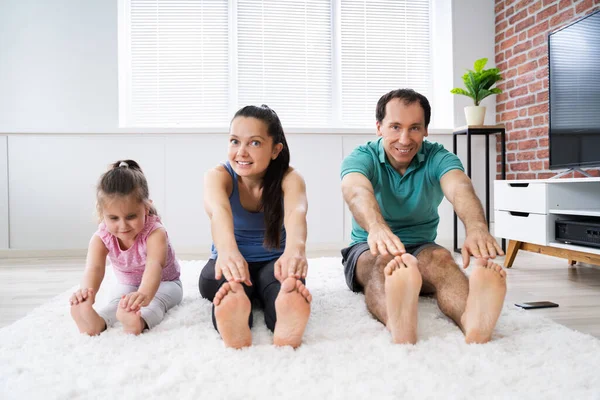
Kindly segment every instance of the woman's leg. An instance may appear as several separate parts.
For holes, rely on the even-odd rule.
[[[303,281],[289,276],[282,284],[274,277],[274,266],[276,259],[265,264],[256,271],[256,277],[253,281],[257,295],[264,309],[265,319],[268,328],[274,332],[274,344],[282,346],[289,345],[296,348],[301,344],[304,331],[309,318],[311,296]]]
[[[213,302],[212,317],[214,327],[221,335],[226,346],[229,347],[239,348],[251,345],[251,334],[250,329],[252,322],[251,301],[253,288],[236,282],[227,282],[224,277],[218,280],[215,277],[215,268],[216,260],[209,260],[201,272],[199,280],[199,288],[202,296]]]

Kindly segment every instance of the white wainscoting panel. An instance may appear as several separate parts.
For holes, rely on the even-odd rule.
[[[7,136],[0,136],[0,248],[5,250],[9,248],[9,217],[8,194],[8,165],[7,142]]]
[[[309,208],[307,217],[308,231],[307,244],[323,246],[332,245],[339,245],[343,240],[343,201],[340,188],[339,169],[342,159],[342,136],[329,135],[293,134],[287,136],[291,157],[290,164],[300,172],[306,183]]]
[[[135,136],[97,135],[71,136],[15,135],[9,137],[10,235],[10,249],[85,249],[97,225],[95,210],[95,187],[100,176],[113,161],[129,158],[138,161],[148,177],[150,194],[160,213],[165,202],[165,187],[164,136]]]
[[[166,140],[166,207],[164,213],[164,219],[169,235],[176,250],[209,252],[212,241],[210,229],[210,222],[204,210],[203,197],[203,181],[205,172],[227,159],[228,135],[169,135]]]

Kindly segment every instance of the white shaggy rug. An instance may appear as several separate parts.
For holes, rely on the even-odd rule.
[[[296,350],[273,347],[261,312],[255,310],[254,347],[238,351],[225,348],[211,322],[209,302],[200,298],[197,288],[197,279],[204,262],[182,262],[183,304],[172,310],[157,328],[138,337],[128,336],[116,327],[97,337],[90,338],[79,334],[69,315],[68,293],[63,293],[17,322],[0,330],[0,399],[106,399],[159,398],[182,399],[256,399],[439,398],[561,398],[583,399],[600,398],[600,341],[514,307],[505,306],[492,342],[485,345],[466,345],[459,329],[440,312],[432,299],[422,298],[419,307],[419,342],[415,345],[393,345],[386,329],[367,312],[363,296],[351,292],[346,287],[339,258],[322,258],[309,260],[310,273],[307,284],[314,297],[312,313],[302,346]],[[105,303],[100,292],[97,304]]]

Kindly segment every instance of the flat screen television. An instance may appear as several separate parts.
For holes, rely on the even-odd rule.
[[[600,166],[600,9],[560,29],[549,34],[548,38],[549,94],[549,161],[550,169]]]

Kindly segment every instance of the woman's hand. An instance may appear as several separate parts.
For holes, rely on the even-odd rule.
[[[215,269],[215,277],[218,281],[223,275],[229,282],[233,281],[246,284],[248,286],[252,286],[248,265],[246,261],[239,251],[232,251],[230,252],[219,252],[216,262]]]
[[[302,278],[306,278],[308,266],[306,255],[303,253],[297,253],[293,255],[285,250],[281,257],[275,262],[274,269],[275,276],[281,283],[288,277],[294,277],[298,279]]]

